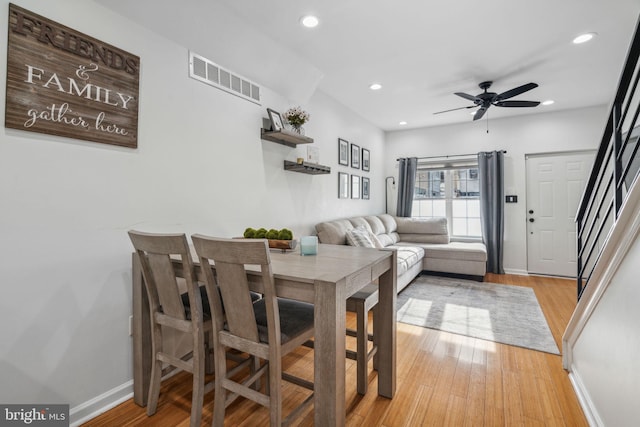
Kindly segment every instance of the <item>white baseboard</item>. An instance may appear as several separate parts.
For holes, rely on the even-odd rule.
[[[528,276],[529,274],[527,270],[515,269],[511,269],[505,268],[505,274],[510,274],[517,275]]]
[[[120,404],[121,403],[133,397],[133,381],[129,381],[104,393],[90,400],[70,409],[70,426],[74,427],[78,426]]]
[[[599,416],[597,411],[582,380],[577,372],[572,368],[569,373],[569,378],[578,399],[581,407],[589,425],[592,427],[604,427],[604,424]]]

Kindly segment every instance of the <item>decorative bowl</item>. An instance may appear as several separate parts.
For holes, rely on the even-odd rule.
[[[295,248],[297,243],[297,240],[284,240],[272,239],[268,239],[269,247],[274,249],[291,250]]]

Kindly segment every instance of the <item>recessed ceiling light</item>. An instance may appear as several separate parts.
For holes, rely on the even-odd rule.
[[[319,21],[317,17],[312,15],[308,15],[303,17],[302,17],[300,21],[302,25],[308,28],[312,28],[316,27],[319,23]]]
[[[547,101],[543,101],[542,104],[543,105],[547,106],[550,105],[554,104],[555,101],[553,100],[545,100]]]
[[[400,126],[404,126],[408,124],[407,123],[406,121],[400,121],[399,124]]]
[[[576,44],[581,44],[589,41],[593,39],[596,35],[596,33],[586,33],[578,36],[573,39],[573,43]]]
[[[369,88],[372,90],[380,90],[382,87],[382,85],[378,83],[374,83],[369,86]]]

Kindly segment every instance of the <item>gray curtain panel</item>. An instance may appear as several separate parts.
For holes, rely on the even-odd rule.
[[[417,157],[412,157],[410,158],[403,158],[399,159],[398,195],[397,204],[397,210],[396,215],[402,217],[410,217],[411,215],[417,167]]]
[[[504,212],[504,156],[503,151],[495,151],[478,153],[478,164],[480,195],[480,209],[482,233],[484,242],[487,248],[487,272],[504,274],[503,261]]]

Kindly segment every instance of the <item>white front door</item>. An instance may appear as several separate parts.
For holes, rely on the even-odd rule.
[[[577,272],[577,256],[575,216],[595,157],[595,152],[578,152],[540,155],[528,155],[526,159],[527,181],[527,238],[528,272],[535,274],[575,277]]]

